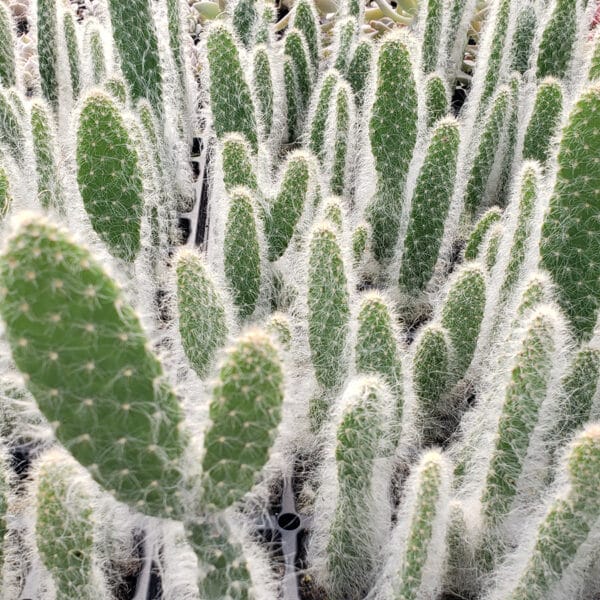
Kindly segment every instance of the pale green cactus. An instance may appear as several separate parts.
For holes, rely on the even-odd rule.
[[[255,0],[238,0],[233,7],[231,20],[233,28],[238,38],[247,51],[251,48],[259,16],[258,13]]]
[[[69,74],[70,78],[72,95],[75,100],[79,97],[82,85],[81,80],[81,53],[77,33],[75,19],[71,10],[63,12],[63,33],[65,41],[65,46],[67,53],[67,58],[69,66]]]
[[[310,0],[300,0],[294,4],[293,27],[302,33],[308,47],[309,55],[313,68],[318,69],[321,49],[320,46],[320,38],[318,17],[313,4]]]
[[[0,162],[0,221],[3,220],[9,211],[12,203],[12,198],[10,182],[8,174],[5,168],[4,168]]]
[[[15,42],[14,27],[12,21],[12,17],[8,9],[4,4],[0,4],[0,85],[5,88],[16,86],[16,73]]]
[[[265,45],[255,47],[253,55],[253,87],[257,102],[257,108],[260,119],[259,121],[263,129],[264,135],[268,137],[270,135],[273,123],[274,93],[271,65],[269,51]]]
[[[22,164],[25,154],[25,137],[19,117],[15,110],[9,101],[7,93],[0,89],[0,144],[5,146],[17,163]]]
[[[236,187],[243,186],[254,192],[258,192],[258,184],[253,163],[253,157],[251,147],[242,135],[234,133],[224,135],[222,147],[222,158],[223,180],[226,189],[229,193]]]
[[[102,84],[106,76],[107,71],[106,54],[105,46],[103,40],[102,25],[94,20],[90,20],[86,25],[85,36],[85,49],[87,53],[90,66],[91,83],[97,86]]]
[[[526,4],[520,8],[518,13],[513,38],[511,52],[511,70],[519,72],[522,76],[528,68],[537,26],[537,16],[533,4]]]
[[[481,252],[478,258],[482,261],[486,268],[488,274],[491,272],[497,261],[500,246],[505,230],[503,223],[497,223],[490,229]]]
[[[423,35],[421,54],[421,67],[424,74],[428,74],[434,71],[437,66],[439,50],[439,46],[441,37],[444,6],[442,0],[427,0],[425,24]]]
[[[110,94],[117,100],[125,107],[127,105],[128,97],[127,89],[126,84],[124,80],[117,76],[113,76],[104,81],[104,87],[106,91]]]
[[[287,132],[286,141],[291,144],[295,142],[298,138],[300,125],[299,120],[300,115],[299,108],[299,98],[297,82],[294,65],[292,60],[289,56],[285,56],[283,64],[283,73],[285,97],[286,116],[287,126]]]
[[[361,223],[356,227],[352,233],[352,247],[353,263],[355,267],[359,266],[363,260],[367,251],[368,243],[370,235],[370,230],[367,223]]]
[[[437,73],[431,73],[425,81],[425,93],[426,99],[427,121],[428,127],[432,127],[438,121],[449,113],[450,109],[450,105],[448,89],[443,77]]]
[[[348,17],[340,20],[336,23],[334,33],[335,55],[334,68],[344,75],[346,75],[350,61],[351,51],[357,32],[356,21],[355,17]]]
[[[331,148],[329,159],[329,189],[332,194],[342,196],[346,188],[346,180],[348,157],[348,150],[350,145],[354,122],[354,110],[353,95],[349,85],[345,83],[339,83],[335,93],[335,99],[330,110],[328,130],[332,132]]]
[[[333,70],[329,70],[322,76],[320,84],[315,94],[317,101],[313,111],[312,121],[309,128],[309,147],[313,154],[322,162],[325,158],[325,137],[327,120],[337,84],[340,78],[339,72]]]
[[[310,101],[313,82],[313,71],[308,54],[308,48],[303,35],[300,31],[292,29],[286,35],[284,39],[284,55],[290,59],[292,63],[297,87],[297,98],[298,102],[297,106],[299,119],[303,119],[307,110]]]
[[[375,52],[373,44],[369,39],[361,39],[356,45],[347,69],[346,78],[354,93],[357,108],[362,108],[364,101],[367,88],[372,72],[372,65]]]
[[[501,208],[496,207],[492,207],[485,212],[474,226],[468,238],[465,246],[464,255],[465,260],[474,260],[479,253],[482,244],[489,230],[492,227],[500,221],[502,214]]]
[[[293,335],[291,322],[285,314],[277,312],[272,314],[265,326],[265,331],[271,335],[274,340],[278,343],[281,348],[287,351],[291,349]]]
[[[40,78],[42,90],[44,96],[54,109],[58,108],[59,90],[59,85],[57,37],[58,32],[57,15],[57,4],[56,0],[38,0],[37,5],[37,42]]]

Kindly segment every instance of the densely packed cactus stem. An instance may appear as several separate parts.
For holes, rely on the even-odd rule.
[[[516,71],[523,75],[528,69],[537,26],[537,14],[532,2],[521,7],[517,16],[513,38],[511,52],[511,70]]]
[[[254,192],[258,192],[258,184],[253,163],[253,157],[251,148],[243,136],[237,133],[228,134],[223,138],[222,151],[222,160],[223,180],[226,190],[230,192],[236,187],[240,186],[245,187]]]
[[[253,87],[257,103],[257,108],[260,118],[260,122],[264,135],[268,137],[270,135],[273,123],[274,98],[273,75],[270,59],[270,55],[266,46],[260,45],[255,48],[253,56]]]
[[[0,84],[5,88],[16,86],[16,69],[15,46],[15,39],[12,21],[12,17],[8,9],[4,4],[0,4]]]
[[[499,222],[502,216],[502,211],[497,207],[492,207],[485,212],[477,222],[473,228],[467,240],[464,251],[464,256],[465,260],[473,260],[477,258],[483,242],[490,228]]]
[[[65,46],[67,53],[67,58],[69,66],[69,73],[71,85],[71,90],[73,99],[77,100],[80,94],[82,86],[81,77],[81,55],[77,33],[75,19],[71,11],[64,11],[63,16],[63,33],[65,41]]]
[[[437,67],[439,51],[439,47],[441,36],[444,6],[442,0],[427,0],[426,5],[426,13],[425,26],[423,34],[421,65],[422,70],[426,74],[433,72]]]
[[[40,80],[43,93],[47,101],[56,109],[58,105],[59,92],[58,53],[57,37],[58,33],[57,14],[57,4],[56,0],[37,0],[37,36]]]

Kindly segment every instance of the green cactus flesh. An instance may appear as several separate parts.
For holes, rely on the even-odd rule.
[[[24,157],[25,138],[22,127],[17,115],[8,99],[8,95],[0,89],[0,144],[4,144],[18,164],[22,164]]]
[[[366,39],[362,39],[356,45],[346,72],[346,78],[354,93],[357,107],[362,107],[363,105],[368,84],[371,75],[374,50],[372,42]]]
[[[444,7],[442,0],[428,0],[427,5],[427,13],[425,25],[425,29],[423,35],[421,64],[423,72],[427,75],[436,69],[438,59],[439,45],[441,34]]]
[[[440,75],[433,73],[426,79],[425,86],[426,105],[427,115],[427,123],[428,127],[432,127],[443,117],[447,115],[450,109],[450,104],[446,87],[444,80]]]
[[[465,260],[474,260],[477,256],[481,248],[482,243],[491,227],[492,227],[501,220],[502,212],[498,207],[492,207],[485,212],[473,228],[467,240],[464,252],[464,256]]]
[[[283,66],[284,76],[285,101],[287,125],[287,143],[294,143],[299,135],[299,101],[297,83],[294,65],[291,57],[285,57]]]
[[[519,11],[516,22],[511,51],[511,70],[524,74],[528,69],[537,23],[537,18],[534,5],[525,5]]]
[[[485,77],[481,100],[481,105],[484,109],[488,101],[493,95],[498,81],[505,43],[509,24],[511,4],[511,0],[500,0],[494,23],[488,18],[488,25],[492,38],[489,57],[487,61],[481,61],[481,68],[485,70]]]
[[[303,36],[299,31],[292,30],[285,36],[284,45],[284,55],[292,61],[297,85],[298,109],[300,118],[304,115],[310,101],[312,85],[312,68],[307,53]]]
[[[12,203],[12,199],[8,174],[5,168],[0,164],[0,221],[2,221],[7,214],[10,209]]]
[[[58,74],[57,27],[57,4],[56,0],[38,0],[37,5],[37,38],[40,79],[43,95],[55,109],[58,104],[58,93],[59,89]]]
[[[312,3],[308,0],[299,0],[294,6],[293,27],[302,33],[307,45],[311,62],[315,69],[318,67],[320,50],[319,45],[319,25]]]
[[[68,60],[72,94],[75,100],[79,97],[81,90],[81,58],[74,17],[72,11],[65,11],[63,18],[63,28]]]
[[[258,191],[258,184],[252,162],[251,148],[244,138],[238,134],[228,134],[223,138],[222,155],[223,181],[228,192],[231,192],[235,187],[242,186],[254,191]]]
[[[250,49],[253,39],[254,33],[258,18],[258,13],[256,9],[256,4],[255,0],[238,0],[234,5],[232,17],[231,21],[238,38],[246,49]]]
[[[88,50],[91,63],[92,79],[94,85],[99,85],[105,80],[107,68],[104,45],[99,27],[90,22],[89,30],[87,33],[87,39],[89,46]]]
[[[350,51],[356,35],[356,20],[351,17],[339,21],[336,25],[336,54],[334,64],[334,68],[344,75],[347,73],[349,63]]]
[[[331,193],[335,195],[343,195],[346,183],[346,168],[347,158],[352,122],[352,94],[350,88],[346,85],[339,85],[334,106],[335,108],[331,115],[334,126],[335,133],[333,142],[334,144],[333,154],[331,167],[330,188]]]
[[[16,76],[15,45],[12,21],[12,17],[8,9],[4,4],[0,4],[0,85],[5,88],[9,88],[16,84]]]
[[[272,71],[268,52],[266,46],[260,46],[255,49],[253,57],[253,81],[254,91],[257,101],[257,107],[265,135],[268,136],[271,132],[273,121],[274,93],[272,75]]]
[[[565,77],[571,60],[577,32],[577,19],[578,13],[577,0],[557,0],[553,13],[545,28],[540,42],[537,63],[537,78],[542,79],[549,76],[560,78]]]
[[[358,266],[362,261],[366,253],[369,236],[369,226],[364,222],[356,227],[352,234],[352,253],[354,266]]]

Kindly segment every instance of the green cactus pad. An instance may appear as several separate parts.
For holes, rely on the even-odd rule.
[[[175,264],[175,270],[177,285],[177,304],[181,341],[188,361],[199,377],[204,378],[208,375],[217,351],[225,345],[228,333],[228,326],[223,298],[201,258],[197,253],[185,250],[178,253]]]
[[[267,462],[280,420],[283,400],[283,373],[280,358],[268,334],[257,329],[242,336],[228,352],[220,371],[209,408],[210,425],[204,437],[205,454],[202,463],[202,492],[201,499],[203,510],[221,510],[240,500],[253,486],[257,474]]]
[[[273,123],[274,91],[272,76],[272,71],[269,57],[269,53],[266,46],[262,45],[255,48],[253,56],[253,87],[257,102],[257,106],[258,112],[265,136],[269,136]]]
[[[124,106],[128,105],[127,104],[128,96],[127,92],[127,88],[124,80],[117,76],[113,76],[105,81],[104,86],[105,90],[116,100]]]
[[[133,262],[140,248],[140,228],[144,202],[143,189],[137,152],[116,103],[102,92],[94,91],[85,99],[79,119],[77,134],[77,179],[82,198],[93,228],[114,256],[128,262]]]
[[[284,41],[284,55],[289,58],[292,62],[296,79],[299,117],[302,118],[307,110],[311,95],[313,82],[312,65],[310,64],[305,40],[301,32],[292,29],[286,35]]]
[[[357,33],[356,19],[352,17],[348,17],[340,20],[336,23],[334,33],[335,43],[335,58],[333,66],[339,73],[346,75],[351,54],[351,49]]]
[[[93,84],[97,86],[102,84],[106,76],[107,69],[104,42],[102,38],[101,25],[94,21],[90,20],[87,24],[85,37],[86,41],[86,50],[90,61],[91,77]]]
[[[537,78],[542,79],[549,76],[560,78],[565,77],[572,57],[573,49],[576,40],[578,11],[577,0],[557,0],[552,14],[545,28],[540,42],[537,63]]]
[[[0,308],[15,363],[24,375],[41,411],[53,425],[56,436],[80,463],[86,466],[97,482],[121,500],[148,514],[176,517],[179,512],[177,490],[181,478],[178,463],[188,441],[181,427],[183,415],[177,398],[164,379],[161,364],[148,348],[148,341],[132,308],[122,297],[116,284],[87,251],[70,240],[67,234],[37,215],[23,217],[15,234],[9,241],[0,262],[0,282],[3,290]]]
[[[464,252],[464,256],[465,260],[474,260],[477,256],[481,248],[481,246],[490,228],[500,221],[503,212],[497,207],[492,207],[482,215],[478,222],[474,226],[467,240]]]

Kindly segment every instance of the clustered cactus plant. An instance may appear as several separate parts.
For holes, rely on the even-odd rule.
[[[0,2],[0,470],[0,600],[37,599],[330,600],[594,600],[600,583],[600,349],[600,41],[593,0],[469,0],[283,1],[276,7],[268,1],[91,0],[77,10],[58,0]]]

